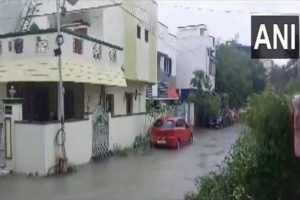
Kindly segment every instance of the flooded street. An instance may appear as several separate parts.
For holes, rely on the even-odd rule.
[[[76,173],[67,176],[46,178],[31,178],[26,176],[14,175],[9,175],[4,177],[0,177],[0,199],[4,200],[105,200],[167,200],[182,199],[185,193],[195,189],[193,179],[200,175],[204,175],[215,169],[217,164],[221,164],[224,157],[238,136],[241,128],[236,126],[217,130],[201,130],[195,133],[194,144],[190,146],[186,146],[179,150],[157,149],[153,149],[150,154],[144,155],[132,155],[124,158],[116,157],[103,161],[95,163],[95,162],[79,167]]]

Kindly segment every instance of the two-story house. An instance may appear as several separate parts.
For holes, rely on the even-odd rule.
[[[145,125],[146,85],[156,83],[156,37],[157,5],[154,1],[116,0],[87,1],[81,0],[75,1],[67,0],[61,11],[61,26],[64,43],[61,47],[62,75],[64,90],[66,145],[66,152],[69,162],[76,165],[88,162],[92,157],[104,154],[115,145],[130,146],[137,135],[145,133]],[[58,58],[55,54],[57,34],[56,1],[38,1],[28,0],[17,5],[6,2],[5,8],[16,14],[7,19],[1,15],[8,24],[0,28],[0,85],[0,96],[4,105],[4,123],[0,145],[5,152],[5,158],[0,160],[6,167],[19,172],[46,174],[56,163],[57,157],[56,150],[57,146],[56,135],[60,125],[58,118]]]
[[[147,99],[153,99],[156,103],[163,102],[168,104],[178,100],[179,98],[176,89],[176,44],[176,37],[169,32],[168,27],[164,24],[158,21],[157,26],[157,84],[148,86],[147,91]]]
[[[193,72],[196,70],[202,70],[205,74],[209,76],[211,81],[212,89],[214,89],[215,85],[215,75],[216,71],[215,62],[216,64],[215,55],[215,38],[209,35],[207,27],[205,24],[200,24],[198,25],[194,25],[178,27],[177,40],[178,47],[177,56],[177,63],[176,72],[178,76],[176,78],[176,84],[179,91],[180,98],[182,101],[186,101],[190,93],[191,89],[190,82],[193,77]]]

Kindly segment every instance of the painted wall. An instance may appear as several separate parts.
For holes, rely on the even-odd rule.
[[[125,147],[132,146],[134,140],[137,135],[146,133],[145,124],[145,115],[133,115],[131,116],[125,116],[113,118],[110,115],[109,122],[110,126],[109,127],[109,149],[113,149],[114,145],[120,145],[121,147]],[[126,127],[126,129],[123,128]]]
[[[136,82],[130,81],[127,82],[127,86],[126,88],[116,87],[106,87],[106,94],[113,94],[114,96],[114,115],[125,115],[126,113],[126,104],[125,93],[131,93],[135,94],[136,88],[138,91],[139,95],[137,95],[137,99],[136,100],[133,96],[133,113],[141,113],[146,112],[146,93],[145,84]]]
[[[159,22],[157,24],[158,30],[157,49],[157,51],[168,55],[172,60],[172,70],[171,74],[172,76],[176,76],[176,63],[177,45],[177,41],[176,36],[173,35],[169,33],[169,30],[167,26]],[[163,68],[160,69],[163,70]]]
[[[7,97],[7,94],[6,83],[0,83],[0,100]]]
[[[15,139],[16,143],[15,148],[16,164],[15,171],[23,173],[33,173],[37,172],[41,175],[46,175],[49,168],[53,167],[56,163],[56,148],[54,144],[54,140],[56,133],[60,126],[60,123],[46,124],[35,124],[15,123]],[[89,120],[70,122],[66,122],[65,126],[66,138],[66,153],[70,164],[77,165],[83,164],[89,162],[92,155],[92,123],[91,118]]]
[[[114,44],[119,46],[124,47],[124,25],[123,20],[124,22],[123,15],[123,11],[121,7],[120,6],[117,6],[113,7],[109,7],[105,8],[102,10],[103,14],[103,40]]]
[[[203,70],[209,76],[209,58],[207,48],[213,48],[213,41],[211,37],[209,37],[207,30],[204,35],[200,35],[200,29],[202,26],[197,27],[188,27],[179,29],[177,35],[178,50],[177,53],[177,75],[176,80],[177,88],[183,89],[184,88],[190,88],[190,82],[193,76],[193,72],[196,70]],[[213,76],[210,76],[213,87],[214,89],[215,82]]]
[[[104,33],[104,40],[111,41],[116,41],[117,44],[124,47],[124,59],[125,74],[127,79],[137,81],[156,82],[156,50],[157,52],[156,36],[152,32],[156,32],[157,12],[157,5],[154,1],[128,0],[122,0],[124,10],[118,6],[114,7],[106,8],[103,11],[104,21],[103,23],[105,32]],[[137,39],[137,25],[141,26],[141,39]],[[149,43],[145,42],[145,29],[149,30]],[[137,16],[140,20],[136,19]]]
[[[23,10],[24,2],[23,0],[16,0],[12,1],[8,0],[3,0],[5,1],[1,1],[0,6],[0,20],[1,24],[0,29],[0,34],[15,32],[16,26],[20,19],[22,10]]]
[[[48,34],[29,35],[17,37],[13,37],[2,39],[0,41],[2,44],[2,53],[0,56],[1,61],[8,60],[24,60],[32,57],[45,58],[49,58],[57,59],[53,54],[53,49],[57,48],[55,44],[56,33],[46,33]],[[95,59],[93,56],[93,47],[96,43],[89,40],[83,39],[72,35],[67,33],[61,33],[64,37],[64,43],[61,48],[63,53],[62,54],[62,61],[71,60],[73,61],[76,60],[80,62],[84,62],[98,66],[99,68],[104,67],[114,67],[120,69],[124,62],[123,51],[117,49],[117,57],[116,62],[111,62],[109,57],[109,53],[112,48],[106,45],[102,45],[102,55],[101,59]],[[22,39],[24,40],[23,49],[23,53],[19,54],[14,53],[8,51],[8,42],[18,38]],[[48,52],[38,53],[37,51],[37,47],[36,45],[38,36],[45,36],[48,41]],[[83,47],[82,54],[78,54],[73,52],[73,43],[75,38],[83,40]]]
[[[67,14],[66,17],[62,18],[62,24],[66,24],[80,19],[89,23],[88,34],[90,36],[124,47],[125,61],[124,65],[126,78],[131,80],[135,80],[156,83],[156,66],[157,38],[156,34],[157,28],[157,4],[151,0],[147,1],[135,0],[121,0],[124,10],[119,6],[110,6],[102,8],[82,10],[80,13],[75,13]],[[43,28],[56,26],[56,20],[54,15],[48,16],[41,16],[42,14],[49,13],[53,10],[53,3],[44,3],[40,8],[34,21]],[[67,5],[67,10],[85,9],[88,7],[80,1],[74,8]],[[109,5],[109,1],[103,1],[103,3],[96,3],[96,1],[91,3],[90,7],[103,5]],[[141,26],[141,39],[137,39],[137,25]],[[145,29],[149,30],[149,42],[145,42]],[[131,13],[141,20],[138,20],[128,13]]]
[[[114,115],[125,115],[126,113],[126,106],[125,93],[135,93],[136,89],[138,90],[139,95],[137,95],[137,100],[133,99],[133,113],[142,113],[146,111],[146,97],[145,99],[146,92],[144,84],[138,82],[128,81],[127,83],[127,87],[122,87],[106,86],[105,89],[105,93],[114,95]],[[101,87],[101,85],[99,85],[85,84],[85,112],[93,112],[100,101]],[[89,107],[89,110],[87,110],[87,107]]]

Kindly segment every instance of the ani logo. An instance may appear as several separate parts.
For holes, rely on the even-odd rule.
[[[258,59],[265,58],[270,58],[295,59],[299,59],[299,16],[252,16],[251,19],[251,56]]]

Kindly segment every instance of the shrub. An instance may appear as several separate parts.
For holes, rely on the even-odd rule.
[[[133,150],[135,151],[142,150],[142,152],[147,153],[145,152],[149,152],[150,148],[150,134],[149,132],[145,134],[141,134],[137,136],[136,135],[133,145]]]
[[[236,142],[229,154],[225,159],[223,166],[216,172],[202,178],[197,179],[198,191],[197,193],[187,195],[186,200],[240,200],[248,199],[263,200],[275,199],[287,200],[300,199],[299,187],[300,185],[300,171],[299,164],[294,158],[290,150],[288,137],[290,132],[289,115],[289,111],[287,101],[284,97],[277,95],[273,90],[269,89],[260,95],[256,95],[250,99],[249,104],[245,117],[245,123],[247,127]]]
[[[121,157],[127,157],[128,155],[128,153],[130,149],[128,148],[124,148],[121,146],[117,144],[114,144],[113,147],[113,155]]]

